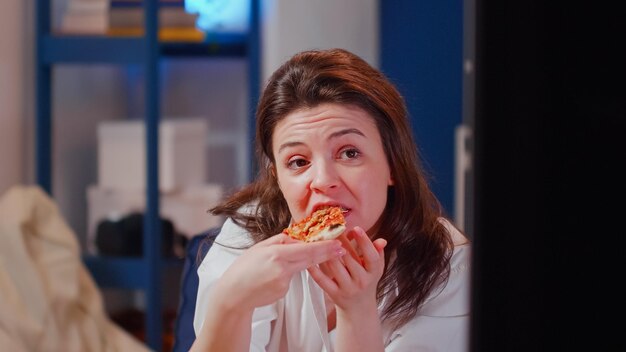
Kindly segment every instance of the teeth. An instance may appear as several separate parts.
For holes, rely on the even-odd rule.
[[[327,209],[333,207],[333,205],[327,205],[323,206],[317,209],[320,210]],[[342,207],[340,207],[340,208],[342,212],[342,213],[346,213],[350,210],[349,209]]]

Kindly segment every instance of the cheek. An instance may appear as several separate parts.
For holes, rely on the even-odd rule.
[[[367,203],[367,220],[371,221],[372,226],[379,218],[383,212],[386,205],[387,199],[387,187],[388,187],[386,183],[380,183],[371,186],[367,194],[366,205]]]
[[[368,230],[376,223],[383,212],[386,205],[387,199],[388,179],[380,177],[371,178],[372,173],[360,175],[362,176],[354,180],[352,192],[359,199],[361,219],[359,225]]]
[[[301,218],[306,211],[307,199],[307,191],[306,182],[298,178],[288,177],[282,177],[278,176],[280,190],[287,203],[292,216],[296,218]]]

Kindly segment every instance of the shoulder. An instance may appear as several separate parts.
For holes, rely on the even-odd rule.
[[[444,218],[440,218],[440,220],[444,225],[450,234],[454,245],[454,250],[450,264],[451,267],[451,280],[461,278],[465,279],[465,278],[469,279],[469,270],[471,259],[471,245],[469,239],[456,227],[448,220]],[[455,279],[452,277],[456,275]]]
[[[219,246],[221,243],[221,247],[235,247],[233,248],[246,247],[252,245],[250,233],[244,227],[240,226],[231,218],[227,218],[220,230],[216,238],[215,243]]]
[[[252,241],[248,231],[235,223],[231,218],[227,218],[220,230],[218,234],[212,242],[198,269],[198,275],[201,276],[211,271],[217,274],[221,274],[236,258],[242,254],[244,250],[252,245]]]
[[[470,323],[469,316],[436,317],[424,316],[417,316],[392,334],[386,344],[385,351],[430,351],[463,352],[469,350],[469,333]]]
[[[449,232],[454,244],[454,251],[450,260],[450,275],[448,280],[435,289],[425,301],[414,318],[403,326],[391,333],[386,347],[386,351],[407,350],[459,351],[466,351],[468,344],[468,332],[470,320],[470,283],[471,246],[469,240],[448,220],[440,217],[441,222]]]
[[[215,244],[221,244],[221,247],[245,248],[253,245],[249,231],[237,224],[237,223],[232,217],[228,217],[223,224],[215,240]],[[243,215],[250,215],[255,213],[258,205],[256,202],[250,202],[240,207],[237,212]]]
[[[446,229],[449,232],[455,246],[460,246],[465,244],[469,244],[469,240],[452,222],[448,219],[441,216],[438,220]]]
[[[444,225],[451,235],[454,246],[454,251],[450,262],[451,270],[451,275],[450,280],[457,280],[462,279],[462,283],[469,285],[469,282],[465,282],[469,280],[471,259],[471,245],[469,239],[457,228],[448,220],[444,218],[440,218],[440,220]]]
[[[469,240],[455,227],[447,220],[443,219],[444,224],[451,234],[454,244],[454,251],[450,260],[450,275],[447,281],[438,288],[433,291],[420,310],[419,315],[423,315],[440,317],[468,315],[470,310],[470,303],[469,299],[470,295],[471,265],[471,246]]]
[[[469,344],[470,306],[470,246],[468,242],[455,247],[451,262],[450,276],[446,282],[434,290],[421,307],[415,317],[398,329],[392,332],[385,351],[427,350],[432,351],[466,351]]]

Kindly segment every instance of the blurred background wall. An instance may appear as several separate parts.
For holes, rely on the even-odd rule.
[[[389,2],[374,0],[315,1],[299,0],[261,0],[261,85],[272,71],[289,56],[303,49],[341,47],[351,50],[382,70],[397,84],[407,100],[415,133],[435,190],[450,215],[453,208],[454,128],[461,122],[462,3],[453,1],[416,2],[408,0]],[[53,72],[53,166],[52,175],[54,196],[73,229],[81,236],[86,230],[86,188],[97,180],[97,126],[100,121],[140,118],[143,112],[142,72],[139,67],[104,65],[56,65]],[[247,66],[244,59],[163,59],[161,66],[162,117],[200,117],[209,120],[209,132],[207,137],[208,181],[223,184],[228,191],[248,181],[248,112],[255,107],[248,106]],[[0,192],[14,183],[34,183],[34,130],[33,25],[34,1],[6,0],[0,15],[0,58],[2,65],[0,88]],[[52,7],[53,26],[59,26],[60,16],[66,5],[66,0],[55,0]]]
[[[26,4],[19,0],[5,0],[0,13],[0,195],[11,185],[22,182],[26,177],[26,169],[27,157],[25,135],[25,122],[27,118],[27,91],[29,75],[29,66],[32,62],[27,53],[29,46],[29,34],[26,30]]]

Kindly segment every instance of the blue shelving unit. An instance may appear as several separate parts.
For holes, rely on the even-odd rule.
[[[36,182],[53,197],[51,152],[53,145],[51,134],[53,121],[52,114],[52,66],[62,64],[141,64],[145,71],[145,102],[147,188],[143,240],[143,258],[110,258],[86,255],[83,260],[100,287],[144,290],[146,300],[146,342],[151,349],[159,352],[162,348],[163,323],[161,302],[162,280],[163,272],[183,262],[163,259],[161,255],[161,231],[159,218],[158,165],[158,128],[160,117],[158,93],[160,88],[159,63],[162,58],[193,57],[246,57],[249,64],[250,126],[253,126],[254,112],[259,91],[259,0],[251,0],[250,31],[244,35],[211,35],[208,41],[201,43],[158,42],[157,6],[156,0],[144,0],[145,22],[145,35],[140,37],[72,36],[58,36],[51,33],[50,12],[50,0],[37,0],[35,9],[36,27],[36,133]],[[252,138],[254,131],[247,131]]]

